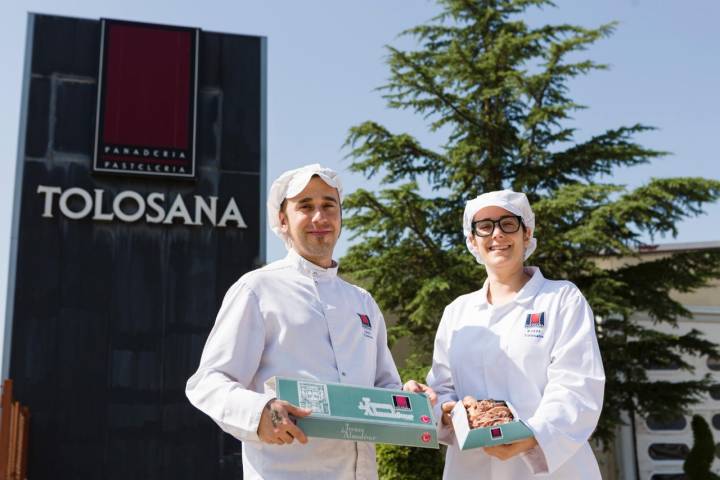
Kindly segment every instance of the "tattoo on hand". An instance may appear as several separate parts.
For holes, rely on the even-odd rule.
[[[270,411],[270,417],[273,427],[276,428],[282,421],[283,420],[281,415],[275,410],[271,408]]]

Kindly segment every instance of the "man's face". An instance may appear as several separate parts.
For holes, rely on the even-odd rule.
[[[279,213],[282,231],[290,236],[295,251],[309,261],[323,267],[330,267],[332,263],[332,254],[341,230],[341,209],[337,189],[328,185],[316,175],[296,197],[286,199],[284,210]]]

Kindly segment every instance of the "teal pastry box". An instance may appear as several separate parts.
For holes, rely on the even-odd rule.
[[[505,424],[493,426],[471,429],[469,423],[467,415],[467,411],[462,401],[458,401],[453,409],[451,413],[453,427],[459,448],[465,450],[482,447],[486,447],[510,443],[515,441],[533,436],[533,432],[519,419],[516,410],[509,402],[505,402],[513,415],[514,420]]]
[[[310,416],[296,419],[297,424],[307,436],[356,441],[361,441],[428,448],[438,448],[437,432],[431,406],[426,395],[395,390],[363,387],[307,380],[274,377],[266,382],[266,391],[274,391],[277,398],[298,406],[313,410]]]

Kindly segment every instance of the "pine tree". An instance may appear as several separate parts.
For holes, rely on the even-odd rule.
[[[667,154],[638,145],[633,138],[653,128],[642,124],[620,126],[578,142],[571,115],[582,107],[570,99],[569,80],[607,67],[588,59],[578,60],[579,52],[613,32],[614,23],[591,28],[568,25],[546,25],[533,29],[521,17],[528,8],[552,6],[549,0],[439,0],[443,12],[430,22],[403,32],[417,41],[418,48],[406,51],[389,47],[390,78],[382,90],[389,106],[423,115],[433,135],[448,134],[443,146],[432,149],[409,133],[391,131],[371,120],[352,128],[347,139],[353,171],[381,179],[382,191],[357,190],[343,203],[350,216],[344,223],[358,241],[342,260],[343,272],[363,281],[383,309],[398,318],[390,333],[391,342],[406,336],[412,340],[418,365],[429,366],[433,337],[444,307],[459,295],[481,288],[486,275],[466,250],[460,222],[465,202],[483,192],[505,188],[526,192],[536,213],[538,248],[530,263],[541,267],[546,278],[569,279],[583,291],[599,321],[598,333],[607,377],[605,403],[596,438],[611,441],[622,410],[647,415],[676,416],[710,387],[710,378],[671,383],[648,380],[646,368],[672,365],[692,371],[684,355],[717,355],[716,347],[698,332],[665,334],[633,321],[633,313],[644,310],[655,321],[674,325],[677,319],[691,314],[670,296],[671,291],[688,292],[720,276],[720,251],[681,253],[651,261],[630,261],[611,268],[602,265],[609,258],[637,258],[639,244],[648,235],[676,235],[679,220],[702,213],[703,204],[720,198],[720,181],[698,178],[654,178],[636,189],[611,182],[616,170],[643,164]]]
[[[683,465],[683,469],[687,476],[688,480],[719,480],[720,476],[711,472],[711,468],[714,458],[715,448],[713,435],[707,423],[703,417],[699,415],[694,415],[691,423],[694,443]]]

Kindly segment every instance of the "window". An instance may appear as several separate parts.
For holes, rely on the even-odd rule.
[[[655,416],[651,415],[646,419],[646,423],[649,429],[658,431],[669,430],[683,430],[687,426],[687,422],[684,416],[679,416],[674,418],[668,419],[661,419]],[[718,415],[718,419],[720,422],[720,415]]]
[[[648,452],[651,458],[655,460],[684,460],[687,456],[689,452],[689,448],[686,444],[672,443],[657,443],[649,446]]]
[[[720,385],[716,384],[711,387],[709,392],[712,399],[719,400],[720,400]]]
[[[706,364],[707,364],[708,369],[715,371],[720,371],[720,357],[708,357]]]
[[[715,414],[712,418],[712,424],[715,429],[720,430],[720,414]]]

